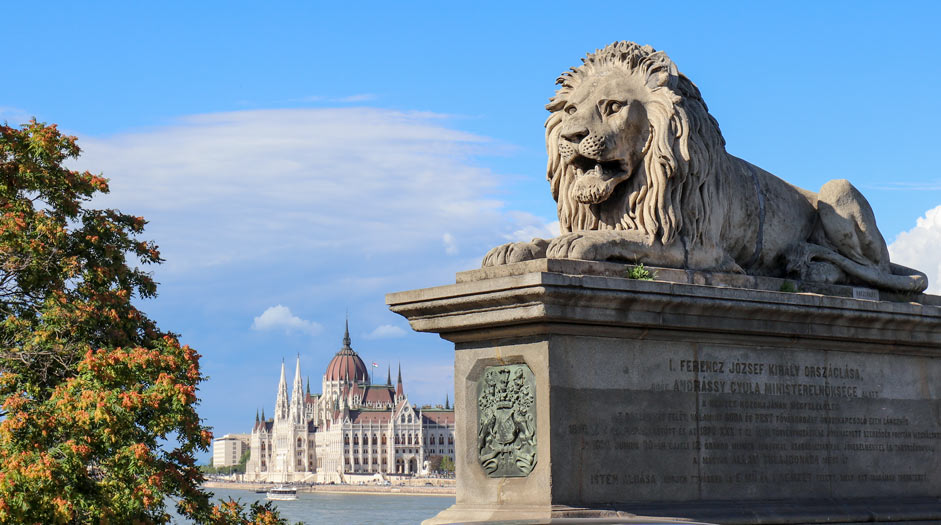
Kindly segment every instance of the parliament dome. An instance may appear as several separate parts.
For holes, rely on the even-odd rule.
[[[350,346],[351,342],[347,325],[343,341],[343,346],[328,364],[325,375],[326,381],[338,381],[349,380],[355,382],[364,382],[368,380],[368,370],[364,362],[354,350]]]

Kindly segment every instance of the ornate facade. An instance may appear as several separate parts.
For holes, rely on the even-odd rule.
[[[245,480],[281,482],[347,482],[350,475],[387,474],[415,475],[423,473],[434,456],[447,456],[454,460],[454,413],[447,403],[443,408],[419,407],[410,404],[404,392],[400,366],[396,385],[392,386],[390,369],[386,384],[371,384],[366,364],[352,348],[347,325],[341,348],[329,363],[322,381],[322,394],[311,394],[309,383],[304,389],[298,357],[291,394],[289,398],[283,362],[273,418],[257,417],[250,438],[251,457],[246,467]]]

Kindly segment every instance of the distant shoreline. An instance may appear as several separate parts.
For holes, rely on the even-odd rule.
[[[393,495],[453,497],[457,494],[454,486],[422,486],[400,485],[389,486],[369,485],[341,485],[302,485],[297,487],[298,492],[319,493],[355,494],[370,495]],[[253,491],[263,488],[271,488],[272,484],[266,484],[246,482],[208,481],[201,486],[208,489],[217,488]]]

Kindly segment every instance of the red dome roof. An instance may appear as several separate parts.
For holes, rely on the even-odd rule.
[[[367,381],[367,367],[360,357],[352,349],[347,347],[340,350],[330,362],[326,371],[326,380],[331,381],[336,381],[348,379],[352,381]]]
[[[349,334],[347,325],[343,341],[343,346],[329,363],[326,370],[325,379],[328,381],[339,381],[348,379],[353,382],[368,381],[368,370],[365,364],[355,351],[351,348]]]

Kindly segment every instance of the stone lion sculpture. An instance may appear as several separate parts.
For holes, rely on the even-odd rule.
[[[866,198],[846,180],[829,180],[817,194],[792,185],[754,165],[727,153],[717,121],[710,115],[697,87],[683,75],[665,53],[630,42],[616,42],[583,58],[583,64],[565,73],[556,81],[561,86],[546,108],[552,112],[546,123],[547,175],[557,206],[561,235],[555,239],[506,244],[492,249],[483,260],[484,267],[546,257],[641,263],[657,266],[782,277],[789,276],[812,282],[857,283],[894,291],[921,292],[927,287],[927,277],[922,273],[890,262],[887,248]]]

